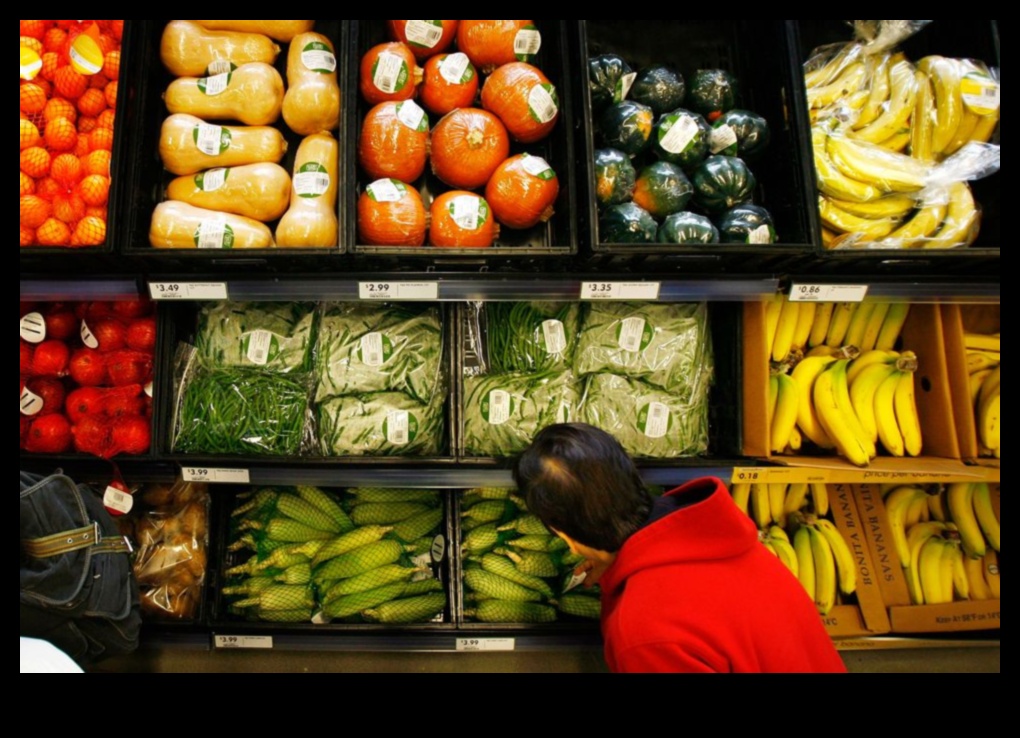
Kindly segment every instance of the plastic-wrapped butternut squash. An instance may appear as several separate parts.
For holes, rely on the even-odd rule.
[[[194,20],[193,23],[197,23],[210,30],[231,31],[262,34],[281,42],[290,42],[296,35],[313,30],[315,20]]]
[[[285,92],[283,79],[278,71],[268,64],[257,62],[242,65],[231,71],[200,78],[189,77],[179,78],[170,84],[164,96],[169,112],[188,114],[208,120],[230,120],[253,126],[271,125],[279,119],[283,105]]]
[[[269,228],[262,223],[246,217],[195,207],[184,202],[166,201],[155,207],[150,227],[150,243],[154,248],[169,249],[261,249],[274,247],[273,235]]]
[[[173,20],[165,27],[161,42],[161,59],[167,70],[177,77],[199,77],[207,74],[227,71],[227,62],[237,66],[258,61],[272,65],[280,52],[280,47],[268,37],[263,34],[208,30],[195,22],[183,20]]]
[[[262,222],[270,222],[279,219],[286,211],[289,204],[291,184],[290,176],[284,168],[274,163],[259,163],[237,167],[216,169],[174,179],[167,188],[167,198],[202,208],[244,216]]]
[[[325,35],[314,33],[302,33],[294,38],[288,51],[287,66],[288,89],[283,101],[283,117],[289,128],[299,135],[306,136],[322,131],[331,131],[338,128],[341,104],[341,94],[337,79],[337,61],[333,45]]]
[[[336,209],[338,185],[339,147],[337,142],[329,132],[322,132],[306,137],[300,145],[295,158],[290,207],[278,225],[276,235],[278,246],[289,248],[336,248],[338,241],[338,219]]]
[[[238,166],[262,162],[278,163],[287,152],[287,143],[279,129],[266,126],[222,126],[209,124],[197,117],[183,114],[169,116],[164,122],[161,131],[159,150],[164,167],[173,174],[180,176],[195,174],[208,169]]]

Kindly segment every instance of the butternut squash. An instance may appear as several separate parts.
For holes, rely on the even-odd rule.
[[[338,243],[338,218],[336,210],[338,185],[339,147],[337,140],[327,131],[306,137],[299,146],[295,159],[290,207],[279,223],[276,234],[278,245],[287,248],[335,248]]]
[[[270,222],[279,219],[288,209],[291,185],[290,176],[284,168],[274,163],[258,163],[236,167],[211,170],[190,176],[178,177],[171,182],[167,189],[167,199],[186,203],[197,207],[244,216],[262,222]]]
[[[245,217],[196,207],[183,202],[165,201],[155,208],[150,227],[150,243],[154,248],[171,249],[261,249],[275,246],[272,233],[265,224]]]
[[[315,20],[194,20],[193,23],[197,23],[210,30],[243,32],[248,33],[259,33],[281,42],[290,42],[295,36],[312,30],[315,24]]]
[[[159,150],[164,167],[173,174],[178,176],[191,175],[212,168],[238,166],[262,162],[278,163],[287,152],[287,143],[280,131],[276,128],[264,126],[221,126],[208,124],[199,118],[183,114],[169,116],[164,122],[161,131]]]
[[[161,42],[161,60],[170,73],[178,77],[199,77],[206,74],[226,71],[228,63],[238,66],[252,62],[274,63],[281,49],[273,40],[262,34],[207,30],[195,22],[184,20],[173,20],[165,27]],[[216,61],[221,63],[210,70]]]
[[[337,61],[333,44],[325,35],[314,33],[301,33],[291,42],[287,59],[287,71],[288,89],[283,100],[283,117],[289,128],[299,135],[306,136],[323,131],[332,131],[338,127],[341,107],[341,94],[337,79]]]
[[[202,78],[186,77],[177,79],[170,84],[164,96],[165,103],[170,113],[190,114],[208,120],[230,120],[253,126],[271,125],[279,119],[283,104],[285,91],[282,76],[274,67],[264,63],[258,62],[241,65],[235,70]]]

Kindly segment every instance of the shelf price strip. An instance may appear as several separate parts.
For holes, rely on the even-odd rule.
[[[216,484],[250,484],[250,474],[247,470],[182,467],[182,480],[186,482]]]
[[[150,297],[156,301],[192,301],[196,300],[207,301],[219,301],[228,299],[227,283],[196,283],[174,282],[149,283]]]
[[[439,282],[407,283],[384,282],[359,282],[359,299],[364,300],[410,301],[434,301],[439,299]]]
[[[795,302],[803,302],[822,303],[833,302],[856,303],[862,302],[867,296],[870,287],[866,285],[830,285],[808,284],[792,284],[790,291],[790,301]]]
[[[268,636],[226,636],[216,635],[214,638],[214,646],[217,649],[236,650],[246,649],[253,650],[269,650],[273,649],[273,638]]]
[[[655,282],[638,282],[634,283],[618,282],[583,282],[581,286],[580,299],[584,301],[654,301],[659,299],[661,288],[661,283]]]
[[[461,652],[511,652],[515,650],[515,639],[509,638],[458,638],[456,641],[456,651]]]

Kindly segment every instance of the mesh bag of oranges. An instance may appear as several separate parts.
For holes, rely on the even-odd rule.
[[[97,247],[106,244],[108,204],[111,184],[111,167],[124,20],[20,20],[20,247]]]

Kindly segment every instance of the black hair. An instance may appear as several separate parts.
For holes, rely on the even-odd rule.
[[[614,437],[599,429],[585,424],[559,424],[544,428],[514,466],[514,478],[519,490],[525,496],[529,510],[548,527],[563,533],[579,543],[596,550],[612,553],[619,551],[625,541],[647,522],[653,504],[633,461]]]

